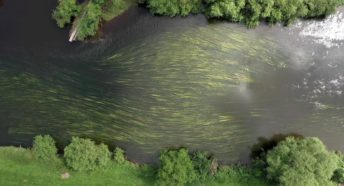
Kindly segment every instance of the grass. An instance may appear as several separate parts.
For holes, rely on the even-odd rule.
[[[76,185],[81,186],[85,185],[90,186],[106,185],[145,186],[145,185],[149,186],[154,185],[155,171],[150,165],[139,166],[128,162],[127,164],[122,165],[118,165],[113,162],[106,168],[90,172],[76,172],[68,170],[64,165],[62,159],[58,159],[45,163],[34,159],[31,150],[15,147],[0,147],[0,185],[13,186],[21,185],[30,186],[58,186],[62,185],[67,186],[72,186]],[[263,186],[268,185],[264,178],[255,176],[253,171],[248,167],[234,166],[236,167],[223,167],[215,176],[210,178],[203,183],[193,184],[196,185],[202,185],[219,186],[223,185],[230,186],[244,186],[248,185]],[[63,180],[60,175],[67,172],[70,174],[70,178]]]
[[[107,168],[89,173],[87,172],[77,172],[69,171],[63,164],[61,159],[47,163],[43,163],[38,161],[33,158],[31,151],[23,148],[9,147],[0,147],[0,185],[13,186],[11,185],[40,186],[40,185],[44,186],[48,185],[52,186],[59,185],[76,185],[80,186],[85,185],[91,186],[92,185],[153,185],[153,172],[151,168],[147,166],[137,166],[132,164],[124,165],[117,165],[113,162]],[[70,173],[70,178],[65,180],[61,180],[61,174],[66,172]]]
[[[131,6],[137,3],[136,0],[116,0],[115,3],[108,5],[104,8],[102,15],[102,17],[105,21],[109,21],[114,18],[121,14],[125,11]]]

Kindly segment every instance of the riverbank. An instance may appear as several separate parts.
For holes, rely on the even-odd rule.
[[[64,164],[61,158],[57,160],[46,163],[36,160],[33,155],[31,150],[18,147],[0,147],[0,185],[10,185],[43,186],[48,184],[52,186],[63,185],[71,186],[78,185],[104,185],[151,186],[155,184],[156,174],[156,169],[150,165],[140,165],[129,162],[123,165],[119,165],[113,161],[105,168],[89,172],[79,172],[69,170]],[[204,185],[227,185],[245,186],[249,185],[262,186],[267,186],[269,185],[264,178],[255,176],[249,168],[245,167],[236,167],[232,168],[226,167],[214,178],[207,180]],[[67,179],[65,175],[69,175]]]
[[[155,185],[227,185],[243,186],[252,185],[258,186],[281,185],[294,185],[299,182],[306,186],[322,184],[327,185],[335,185],[344,182],[344,159],[340,152],[336,154],[327,150],[320,140],[316,138],[307,138],[297,135],[277,135],[272,139],[256,144],[261,147],[252,152],[256,162],[249,166],[237,165],[219,165],[215,157],[203,152],[190,152],[184,148],[165,150],[161,152],[159,165],[136,164],[127,160],[124,151],[116,147],[112,154],[106,145],[96,143],[88,139],[73,137],[70,144],[64,148],[64,153],[58,155],[54,139],[48,135],[44,136],[36,136],[31,149],[26,149],[19,147],[0,147],[0,185],[32,185],[36,186],[45,185],[138,185],[146,186]]]
[[[281,23],[285,26],[292,24],[298,19],[322,19],[335,12],[338,7],[344,4],[344,0],[331,0],[325,3],[318,1],[297,1],[289,3],[276,1],[263,2],[242,0],[235,2],[225,2],[219,1],[203,2],[199,0],[187,2],[178,2],[180,1],[171,2],[164,0],[93,0],[85,1],[80,4],[75,0],[61,0],[57,6],[53,13],[53,17],[56,21],[58,26],[62,28],[66,25],[70,24],[73,20],[69,41],[79,40],[81,41],[96,35],[102,22],[109,21],[126,11],[131,5],[141,5],[147,8],[154,15],[160,15],[173,17],[178,16],[187,16],[193,14],[202,14],[210,20],[215,19],[244,24],[249,28],[254,28],[260,25],[262,21],[274,26],[277,23]]]

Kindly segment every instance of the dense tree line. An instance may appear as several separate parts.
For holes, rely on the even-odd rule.
[[[299,18],[322,18],[334,12],[336,7],[343,4],[344,0],[202,0],[146,0],[147,6],[153,14],[172,16],[180,15],[185,16],[194,13],[204,13],[209,18],[217,18],[227,20],[233,22],[240,22],[245,24],[250,28],[258,26],[261,21],[265,21],[270,24],[274,24],[280,22],[287,26]]]
[[[281,23],[285,25],[289,25],[299,18],[322,18],[334,12],[337,6],[344,4],[344,0],[138,0],[145,4],[154,15],[179,16],[186,16],[190,14],[204,13],[210,19],[220,19],[227,20],[231,22],[237,22],[244,23],[247,27],[252,28],[258,26],[260,22],[265,21],[272,25],[277,23]],[[54,11],[52,16],[56,21],[58,26],[62,28],[70,23],[75,17],[80,18],[79,25],[79,31],[77,35],[77,40],[83,40],[96,34],[102,20],[109,20],[116,16],[128,7],[126,0],[90,0],[83,4],[79,4],[76,0],[59,0],[58,5]]]

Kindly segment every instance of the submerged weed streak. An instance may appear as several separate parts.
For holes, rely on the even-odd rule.
[[[239,85],[253,82],[252,74],[262,71],[268,66],[279,68],[286,66],[269,49],[274,45],[271,41],[257,38],[234,30],[228,26],[218,24],[175,33],[165,33],[127,47],[118,51],[112,56],[104,60],[103,64],[95,68],[106,76],[105,81],[91,79],[86,81],[87,86],[98,86],[83,90],[73,87],[83,75],[76,75],[71,72],[61,74],[62,82],[55,78],[47,79],[42,79],[32,74],[23,73],[16,75],[1,71],[0,92],[5,92],[5,96],[1,98],[1,103],[7,108],[15,110],[14,105],[19,105],[22,112],[10,118],[10,133],[18,139],[29,139],[32,135],[42,133],[54,133],[59,139],[66,139],[70,136],[87,136],[107,142],[115,141],[130,144],[147,153],[155,153],[158,149],[175,145],[181,145],[203,150],[216,151],[218,157],[228,161],[230,156],[234,161],[246,146],[247,142],[252,140],[252,129],[244,125],[242,120],[236,116],[236,112],[221,112],[210,102],[215,98],[226,96],[231,96],[233,90]],[[252,108],[252,117],[260,117],[259,109]]]

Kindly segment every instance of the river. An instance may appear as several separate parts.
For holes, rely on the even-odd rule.
[[[344,56],[342,43],[335,46],[324,45],[322,41],[301,34],[303,29],[308,26],[309,22],[300,22],[290,28],[262,26],[251,31],[241,25],[222,22],[208,22],[201,14],[184,18],[152,17],[146,9],[133,7],[119,17],[103,26],[99,40],[84,42],[68,43],[68,29],[58,29],[51,17],[51,13],[56,4],[53,0],[36,0],[30,1],[6,0],[0,8],[0,145],[30,145],[33,136],[40,134],[51,134],[57,139],[60,145],[65,144],[73,136],[89,137],[112,146],[117,145],[125,149],[130,159],[140,162],[153,162],[162,148],[183,146],[213,153],[222,162],[247,161],[252,144],[257,142],[257,137],[269,137],[274,134],[292,132],[321,138],[332,149],[344,150],[343,138],[344,124]]]

